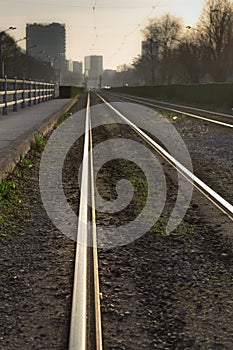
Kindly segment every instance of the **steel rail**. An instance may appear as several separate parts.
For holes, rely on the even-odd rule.
[[[123,120],[127,124],[141,136],[145,140],[157,151],[163,156],[182,174],[191,182],[192,182],[198,190],[199,188],[201,192],[206,194],[206,197],[210,198],[213,203],[216,202],[216,204],[233,222],[233,205],[227,201],[221,196],[207,185],[200,179],[185,167],[178,161],[173,157],[162,147],[144,132],[121,113],[101,96],[97,94],[98,97]]]
[[[233,118],[233,115],[217,112],[215,112],[204,109],[199,108],[186,105],[176,104],[159,100],[152,99],[140,97],[141,96],[134,96],[130,95],[130,97],[136,97],[137,99],[154,102],[156,103],[160,103],[176,107],[182,107],[180,108],[190,109],[202,112],[216,114],[214,115],[226,117],[229,118]],[[118,94],[124,96],[124,94],[120,94],[120,93]]]
[[[77,238],[75,262],[74,279],[73,292],[72,305],[70,329],[69,346],[69,350],[86,350],[87,332],[87,321],[86,317],[87,311],[87,257],[88,217],[88,208],[87,201],[89,176],[88,178],[89,162],[89,130],[90,108],[90,96],[88,93],[88,98],[86,111],[85,134],[83,157],[83,162],[81,183],[79,213]]]
[[[134,96],[130,97],[122,94],[116,94],[119,96],[125,99],[138,102],[143,102],[143,104],[172,112],[174,112],[180,114],[184,114],[187,116],[216,124],[227,127],[233,128],[233,124],[231,124],[212,119],[198,115],[188,112],[163,106],[164,105],[159,105],[153,102],[153,100]],[[174,106],[180,107],[191,110],[196,110],[201,112],[210,113],[214,114],[216,116],[220,116],[224,117],[233,118],[233,116],[225,114],[210,112],[212,111],[203,110],[196,108],[179,105],[177,105],[165,102],[160,101],[162,102],[156,100],[157,103],[166,104]],[[147,102],[150,101],[152,102]]]
[[[102,350],[102,340],[99,289],[98,264],[96,231],[95,214],[94,184],[93,171],[92,140],[91,132],[90,95],[88,92],[85,127],[85,134],[83,156],[83,161],[81,181],[80,196],[79,213],[75,261],[74,280],[71,316],[69,342],[69,350],[87,350],[87,347],[96,350]],[[90,315],[90,310],[88,310],[88,280],[91,278],[94,284],[94,306],[95,339],[95,345],[90,346],[88,336],[88,324],[87,320]],[[89,251],[88,243],[91,234],[93,249],[93,255],[92,259],[94,268],[94,276],[88,276],[88,249]],[[87,198],[90,198],[91,193],[91,205],[92,203],[91,217],[92,225],[89,224],[89,208]]]
[[[91,182],[90,187],[91,185],[91,201],[92,209],[91,207],[92,229],[92,235],[93,253],[93,257],[94,289],[94,293],[95,315],[95,324],[96,330],[95,328],[96,344],[96,350],[102,350],[103,346],[102,341],[102,327],[101,323],[100,300],[100,293],[98,267],[97,235],[96,230],[96,216],[95,199],[94,172],[93,168],[94,168],[93,154],[94,153],[90,152]],[[92,137],[92,133],[90,133],[90,150],[93,146]],[[92,130],[91,121],[90,117],[90,130]]]

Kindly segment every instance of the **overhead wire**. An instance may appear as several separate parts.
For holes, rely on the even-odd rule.
[[[98,37],[96,22],[96,12],[97,0],[94,0],[94,3],[92,8],[93,18],[93,24],[95,36],[94,42],[93,40],[90,50],[91,54],[92,53],[94,48],[95,48]]]
[[[38,1],[38,5],[54,6],[59,7],[72,7],[77,8],[90,9],[94,7],[91,5],[85,5],[69,4],[68,1],[62,2],[63,3],[58,3],[57,0],[53,1],[54,2],[49,2],[49,0],[45,1],[47,2],[42,1]],[[103,6],[98,6],[99,9],[146,9],[149,7],[147,6],[128,6],[130,5],[122,6],[113,5],[105,6],[107,5]],[[8,2],[12,2],[23,3],[34,6],[37,5],[36,2],[37,1],[25,0],[8,0]]]
[[[90,9],[92,10],[93,22],[94,38],[92,43],[90,47],[91,54],[96,46],[96,44],[99,37],[96,19],[96,10],[99,9],[146,9],[149,7],[147,6],[119,6],[115,5],[111,6],[103,6],[97,5],[97,0],[94,0],[92,7],[91,5],[87,6],[83,5],[70,4],[67,2],[61,4],[57,3],[57,1],[52,3],[48,1],[46,3],[44,2],[40,2],[40,5],[54,6],[77,7],[77,8]],[[118,48],[109,59],[107,63],[109,64],[114,57],[119,54],[125,45],[126,45],[128,38],[141,28],[144,22],[153,14],[155,10],[160,4],[160,0],[158,0],[157,3],[152,6],[152,9],[150,9],[150,13],[145,17],[142,20],[134,29],[124,35],[120,45]],[[31,3],[24,0],[19,0],[16,2],[23,3]],[[10,1],[12,0],[7,0]]]
[[[160,0],[158,0],[157,3],[152,6],[152,9],[151,9],[149,14],[143,18],[141,22],[132,30],[128,33],[124,35],[123,39],[119,47],[118,48],[109,59],[106,64],[109,65],[114,57],[120,53],[122,49],[125,45],[127,43],[127,39],[137,31],[141,28],[145,21],[147,21],[152,15],[159,5],[160,4]]]

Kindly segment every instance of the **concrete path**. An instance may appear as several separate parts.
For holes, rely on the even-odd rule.
[[[51,130],[58,120],[60,116],[66,112],[76,101],[78,99],[57,99],[46,102],[14,112],[10,112],[7,116],[0,115],[0,181],[15,167],[20,155],[24,155],[30,150],[31,144],[34,139],[35,134],[39,133],[44,134],[48,131]]]

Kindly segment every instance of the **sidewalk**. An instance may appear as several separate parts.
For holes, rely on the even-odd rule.
[[[31,144],[34,139],[34,136],[38,133],[44,134],[53,128],[61,115],[68,111],[73,104],[78,100],[76,99],[54,99],[31,107],[27,107],[17,112],[10,112],[7,116],[0,115],[0,180],[2,180],[7,174],[13,170],[21,154],[24,155],[30,150]]]

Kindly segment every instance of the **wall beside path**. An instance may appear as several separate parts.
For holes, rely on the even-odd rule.
[[[80,95],[85,92],[83,91],[85,90],[84,87],[70,86],[59,86],[59,98],[72,98]]]
[[[127,87],[111,88],[111,92],[117,92],[124,93],[137,96],[146,97],[183,103],[217,107],[226,109],[233,108],[233,83],[209,83],[207,84],[187,84],[171,85],[149,86],[131,87]]]

